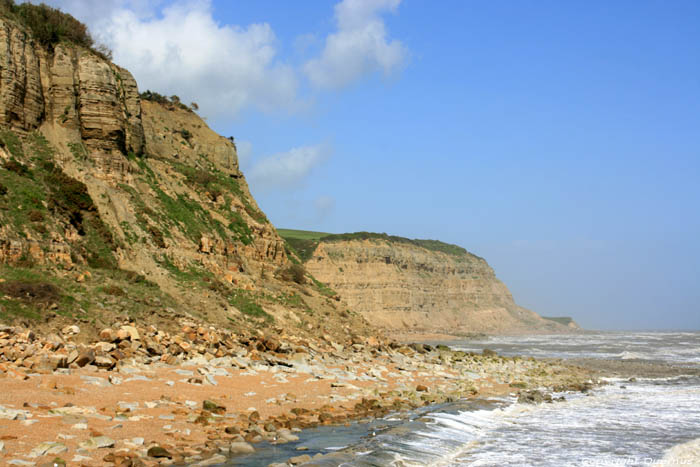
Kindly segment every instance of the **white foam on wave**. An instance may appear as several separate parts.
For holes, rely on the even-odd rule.
[[[696,332],[603,332],[594,334],[568,335],[502,336],[485,339],[456,342],[450,345],[457,350],[478,352],[487,347],[504,355],[519,355],[554,358],[603,358],[644,359],[683,363],[700,363],[700,333]]]
[[[667,451],[662,459],[653,464],[654,467],[677,465],[700,465],[700,438],[688,442],[674,446]]]
[[[700,431],[700,378],[685,376],[658,378],[637,378],[636,382],[623,378],[609,378],[610,385],[598,388],[588,394],[565,394],[566,402],[534,405],[519,404],[514,397],[499,399],[504,405],[496,409],[424,414],[419,429],[399,435],[389,433],[376,436],[368,449],[362,451],[364,461],[354,465],[407,465],[436,466],[493,465],[542,465],[546,466],[579,465],[585,460],[593,465],[605,465],[632,457],[660,459],[668,448],[665,459],[694,459],[685,463],[668,461],[656,465],[700,465],[700,458],[692,458],[700,448],[700,440],[670,448],[673,444],[683,442]],[[552,357],[590,357],[622,359],[647,359],[686,363],[700,360],[700,332],[681,337],[676,333],[602,333],[598,335],[565,336],[503,337],[480,341],[456,343],[453,347],[476,351],[489,347],[503,354],[530,355]]]
[[[622,360],[635,359],[643,359],[644,357],[645,356],[639,353],[627,351],[625,351],[618,354],[618,357],[622,359]]]

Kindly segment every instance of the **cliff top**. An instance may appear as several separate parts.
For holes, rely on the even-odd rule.
[[[111,59],[111,51],[103,45],[96,44],[89,32],[87,26],[68,14],[44,4],[36,5],[28,2],[17,4],[12,0],[0,0],[0,18],[8,19],[30,31],[33,38],[45,47],[51,49],[60,42],[67,42],[79,45],[91,50],[104,58]]]
[[[333,242],[357,240],[380,240],[392,243],[408,244],[429,250],[439,252],[458,257],[476,256],[466,250],[458,245],[450,244],[438,240],[424,239],[413,239],[381,233],[364,232],[366,231],[350,233],[335,234],[311,231],[288,229],[277,229],[279,234],[293,249],[303,262],[308,260],[319,243],[324,242]]]

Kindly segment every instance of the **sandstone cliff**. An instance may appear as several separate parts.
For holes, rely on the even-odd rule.
[[[387,330],[453,334],[535,332],[559,332],[576,329],[575,324],[569,327],[554,321],[544,319],[535,313],[516,305],[508,289],[497,277],[485,260],[456,246],[427,241],[413,241],[380,235],[364,234],[320,237],[305,264],[309,272],[338,292],[348,307],[361,313],[370,322]]]
[[[49,47],[39,43],[19,21],[0,17],[0,290],[0,321],[19,319],[79,319],[100,327],[119,314],[141,319],[150,312],[166,323],[172,313],[190,313],[213,322],[239,327],[274,326],[306,332],[349,335],[351,327],[357,333],[367,329],[361,318],[342,311],[317,286],[288,281],[290,264],[281,238],[254,201],[239,167],[234,142],[213,132],[192,110],[175,100],[144,101],[131,74],[92,50],[63,40]]]

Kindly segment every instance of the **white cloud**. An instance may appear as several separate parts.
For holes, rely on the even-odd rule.
[[[332,153],[331,146],[324,144],[298,147],[285,152],[266,157],[254,163],[248,173],[248,177],[256,188],[264,190],[277,189],[292,189],[298,186],[309,176],[313,169],[323,163]]]
[[[388,39],[385,25],[380,15],[386,11],[395,12],[401,0],[343,0],[335,6],[335,17],[338,31],[329,35],[319,58],[309,60],[302,68],[313,84],[323,88],[341,88],[359,79],[364,75],[380,71],[386,76],[401,68],[409,54],[401,41]]]
[[[210,117],[231,117],[248,108],[267,112],[294,112],[310,105],[299,94],[299,79],[305,75],[314,87],[339,89],[369,74],[378,72],[389,75],[400,69],[407,59],[408,51],[400,41],[389,38],[382,15],[396,11],[401,0],[343,0],[335,5],[334,14],[337,29],[323,40],[311,34],[300,34],[291,48],[296,51],[289,59],[300,59],[318,44],[322,47],[319,56],[295,67],[280,58],[276,35],[269,24],[231,25],[220,24],[213,16],[212,0],[42,0],[71,14],[88,25],[94,38],[112,49],[115,62],[131,71],[142,90],[150,89],[165,95],[177,94],[184,103],[197,102],[203,115]],[[232,1],[226,8],[237,8]]]
[[[297,94],[298,78],[292,67],[283,63],[277,58],[276,37],[268,23],[251,24],[245,27],[218,24],[213,17],[210,0],[182,0],[162,8],[162,1],[110,0],[96,2],[91,0],[56,0],[49,2],[88,23],[95,38],[112,48],[115,62],[131,71],[137,80],[141,90],[150,89],[166,95],[177,94],[185,104],[195,100],[205,116],[232,116],[249,107],[264,111],[293,110],[300,105]]]

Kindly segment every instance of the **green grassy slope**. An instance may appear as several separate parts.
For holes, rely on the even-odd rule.
[[[472,254],[465,249],[459,246],[442,242],[437,240],[410,239],[402,237],[390,235],[383,233],[359,232],[339,234],[334,234],[311,231],[288,229],[277,229],[279,234],[299,257],[304,262],[311,258],[314,250],[320,242],[327,242],[357,240],[381,240],[396,243],[411,244],[432,251],[440,252],[459,257],[465,257]]]

